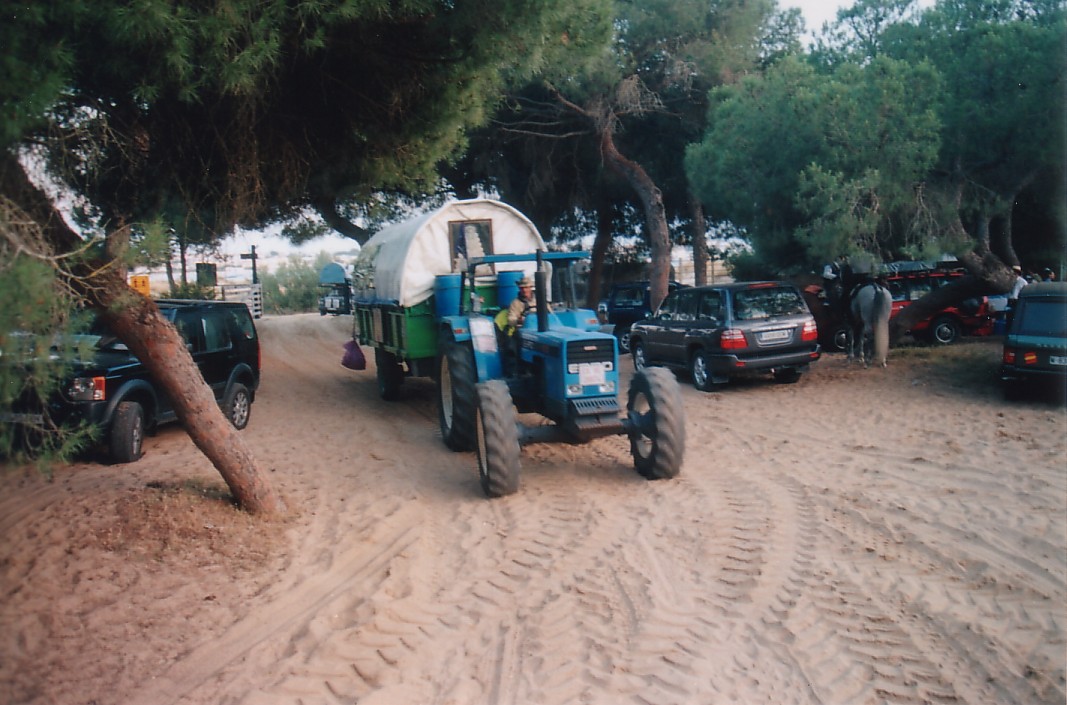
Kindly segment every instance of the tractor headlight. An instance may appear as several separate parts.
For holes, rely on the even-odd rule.
[[[580,384],[568,384],[567,387],[567,396],[580,396],[583,392],[583,386]]]
[[[472,317],[469,322],[469,326],[471,334],[473,347],[475,351],[485,353],[493,353],[497,352],[497,342],[493,320],[483,317]]]

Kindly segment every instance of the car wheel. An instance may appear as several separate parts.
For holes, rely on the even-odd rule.
[[[515,493],[519,489],[520,451],[515,415],[509,390],[505,382],[501,380],[491,380],[476,386],[478,401],[475,418],[476,451],[479,474],[483,491],[489,497],[499,497]]]
[[[684,454],[685,440],[684,407],[679,385],[671,372],[665,369],[649,368],[634,374],[631,380],[628,396],[627,413],[628,430],[635,469],[644,477],[650,480],[673,478],[679,473]]]
[[[375,358],[379,393],[381,398],[388,401],[394,401],[400,398],[400,390],[404,377],[403,368],[395,355],[377,346],[375,350]]]
[[[634,367],[636,371],[640,371],[646,369],[647,363],[644,344],[640,340],[633,343],[630,351],[632,356]]]
[[[715,382],[709,367],[707,353],[703,350],[698,350],[694,352],[690,361],[690,371],[693,384],[696,389],[706,392],[710,392],[720,388],[725,385]]]
[[[843,352],[847,350],[848,342],[848,327],[845,325],[840,325],[834,330],[829,342],[830,342],[830,348],[836,352]]]
[[[954,318],[950,316],[941,316],[933,321],[929,330],[929,335],[931,342],[940,345],[948,345],[957,341],[961,335],[961,327],[958,321]]]
[[[250,419],[251,397],[249,390],[244,384],[234,383],[229,390],[223,402],[223,412],[227,418],[237,430],[242,430],[247,427]]]
[[[144,410],[140,403],[130,401],[119,402],[109,435],[109,452],[113,461],[120,464],[134,462],[141,458],[143,451],[143,445],[145,426]]]
[[[613,332],[618,341],[619,348],[622,353],[630,353],[630,345],[631,331],[629,327],[616,326]]]
[[[475,448],[475,437],[474,421],[477,399],[475,387],[476,376],[472,349],[469,345],[457,342],[449,334],[442,343],[438,359],[437,389],[439,425],[443,440],[448,448],[455,451],[469,451]]]
[[[776,382],[786,384],[795,383],[800,379],[801,373],[799,369],[791,367],[787,368],[783,368],[775,369],[773,373],[773,377]]]

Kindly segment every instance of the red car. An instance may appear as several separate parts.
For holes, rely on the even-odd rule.
[[[985,336],[993,333],[994,315],[986,297],[968,299],[957,306],[947,307],[935,315],[918,322],[909,332],[916,337],[922,337],[934,344],[947,345],[955,342],[962,336]],[[936,288],[964,275],[964,269],[927,268],[910,271],[890,271],[884,275],[893,298],[891,318],[899,314],[901,310]],[[826,349],[843,352],[846,345],[846,326],[835,312],[831,311],[820,294],[822,287],[810,286],[804,291],[809,304],[818,321],[821,342]]]

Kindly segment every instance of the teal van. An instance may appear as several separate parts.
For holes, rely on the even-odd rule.
[[[1027,386],[1054,388],[1062,398],[1067,388],[1067,283],[1061,282],[1032,283],[1022,289],[1007,327],[1004,343],[1001,371],[1005,394],[1011,398]]]

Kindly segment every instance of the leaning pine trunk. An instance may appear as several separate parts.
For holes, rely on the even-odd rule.
[[[284,503],[263,476],[242,436],[225,417],[176,329],[161,313],[153,301],[128,289],[121,280],[115,279],[108,286],[96,289],[101,317],[142,362],[153,377],[170,397],[176,414],[196,446],[206,455],[222,476],[239,506],[253,514],[271,515],[284,511]]]
[[[270,515],[285,511],[284,503],[260,470],[244,440],[225,417],[177,331],[162,315],[153,301],[139,295],[127,286],[122,271],[112,263],[95,262],[73,273],[63,273],[69,285],[88,301],[143,364],[172,400],[176,413],[196,446],[206,455],[223,477],[239,506],[253,514]],[[80,249],[85,243],[68,226],[49,198],[29,180],[17,159],[12,154],[0,154],[0,194],[10,198],[39,225],[54,252],[67,253]]]
[[[667,295],[670,272],[670,239],[662,193],[641,165],[629,159],[619,152],[614,142],[610,126],[612,121],[603,121],[604,127],[601,128],[601,153],[608,165],[625,178],[638,195],[644,207],[651,253],[650,288],[650,299],[651,307],[654,311]]]

